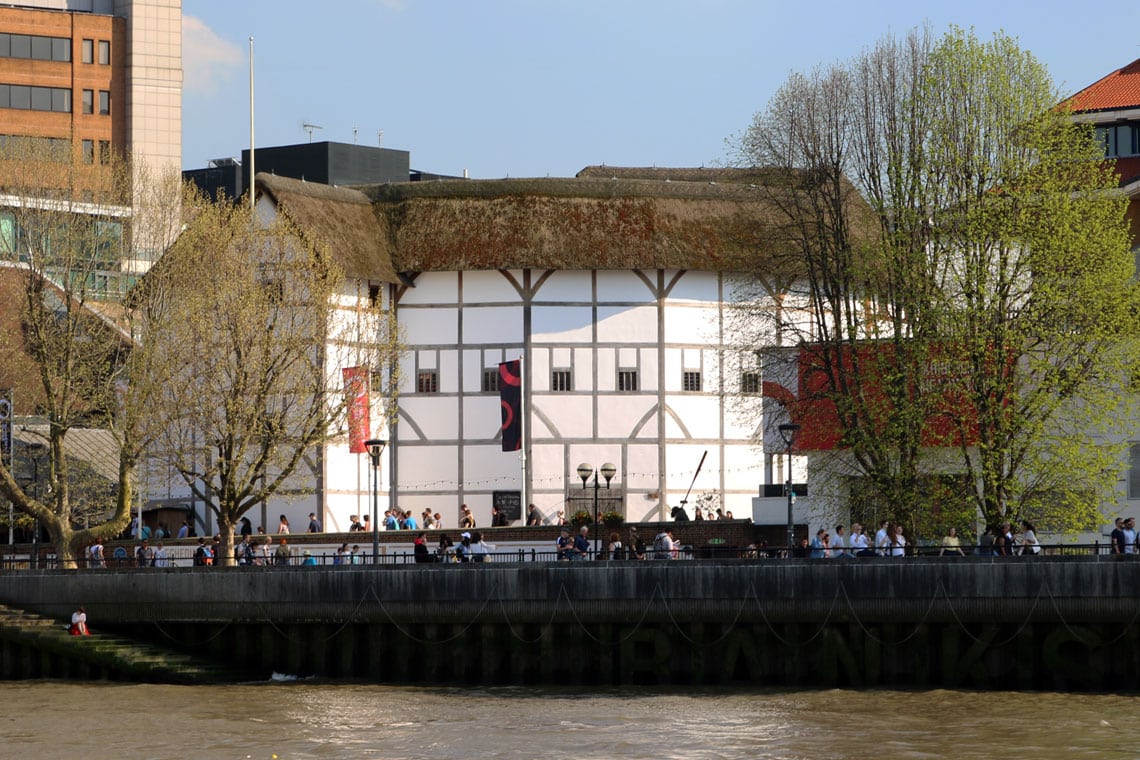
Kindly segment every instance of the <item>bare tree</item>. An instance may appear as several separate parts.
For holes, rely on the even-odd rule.
[[[135,474],[142,443],[135,413],[125,404],[133,343],[130,317],[119,299],[133,279],[136,243],[143,244],[147,224],[167,230],[174,228],[173,219],[145,221],[132,207],[132,194],[146,192],[132,186],[130,166],[110,155],[84,157],[70,142],[39,138],[7,138],[0,153],[0,195],[8,200],[0,211],[0,253],[7,292],[12,295],[1,349],[4,367],[25,368],[22,382],[15,376],[17,409],[43,417],[47,470],[34,488],[20,482],[12,468],[0,465],[0,491],[18,510],[46,528],[62,566],[73,567],[83,545],[115,536],[128,524]],[[115,441],[119,475],[106,481],[80,462],[67,442],[79,427],[108,431]],[[153,212],[170,217],[178,213],[177,204],[157,204]],[[147,240],[146,247],[161,250],[166,239]],[[177,188],[177,176],[163,178]],[[156,180],[152,192],[163,193]]]
[[[394,330],[379,309],[358,303],[348,308],[333,308],[342,291],[343,277],[326,248],[306,238],[281,215],[269,224],[253,223],[247,206],[199,199],[193,204],[192,219],[172,250],[148,278],[139,306],[146,324],[147,366],[142,384],[155,394],[148,429],[155,442],[152,454],[178,472],[192,492],[216,512],[222,539],[222,563],[233,563],[233,529],[245,512],[282,491],[297,477],[305,456],[344,430],[345,402],[340,373],[343,367],[366,365],[380,369],[394,360]]]

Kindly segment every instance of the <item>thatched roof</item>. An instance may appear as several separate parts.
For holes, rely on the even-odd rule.
[[[623,169],[590,166],[574,178],[479,180],[444,180],[387,184],[350,189],[332,187],[258,174],[258,180],[295,223],[329,245],[349,274],[389,280],[398,272],[516,269],[687,269],[713,271],[740,271],[793,266],[796,247],[787,243],[771,200],[773,187],[787,188],[796,181],[785,172],[755,169]]]
[[[756,186],[742,183],[580,177],[555,179],[463,180],[394,184],[360,188],[375,201],[378,213],[387,219],[393,239],[397,271],[451,271],[467,269],[541,268],[548,269],[690,269],[724,271],[747,269],[781,245],[774,229],[772,210]]]
[[[348,277],[360,278],[393,283],[400,281],[393,267],[389,237],[374,213],[369,198],[357,190],[260,173],[256,177],[258,189],[268,193],[283,213],[316,243],[325,245]]]

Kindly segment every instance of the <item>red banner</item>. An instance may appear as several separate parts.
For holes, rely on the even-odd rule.
[[[367,449],[365,443],[370,437],[369,371],[367,367],[350,367],[342,369],[342,374],[346,403],[350,450],[351,453],[365,453]]]

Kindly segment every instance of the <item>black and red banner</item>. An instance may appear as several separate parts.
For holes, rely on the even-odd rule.
[[[501,427],[503,451],[517,451],[521,449],[521,413],[521,360],[499,363],[499,384],[502,423]]]

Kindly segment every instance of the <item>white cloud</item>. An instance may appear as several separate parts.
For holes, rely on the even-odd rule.
[[[202,94],[212,94],[220,82],[228,80],[243,63],[244,53],[240,47],[220,37],[197,17],[182,15],[182,40],[184,83],[185,90]]]

